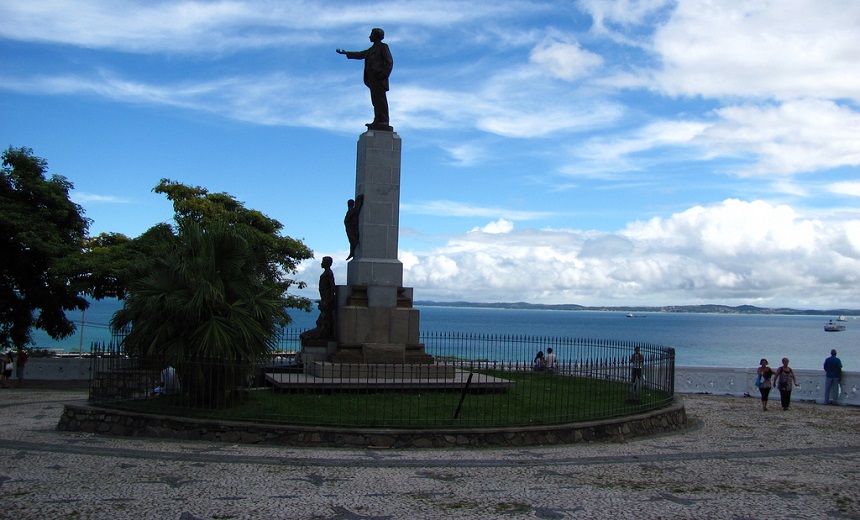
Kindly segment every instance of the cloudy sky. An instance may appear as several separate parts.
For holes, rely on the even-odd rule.
[[[167,199],[150,191],[162,177],[230,194],[283,223],[285,234],[304,240],[317,254],[345,258],[349,249],[342,223],[347,199],[354,196],[355,143],[373,115],[360,63],[337,54],[334,48],[365,49],[371,27],[383,27],[395,61],[389,96],[393,126],[403,140],[400,251],[405,280],[419,300],[518,301],[596,305],[744,304],[817,308],[860,307],[860,3],[854,0],[569,1],[295,1],[11,0],[0,3],[0,146],[29,147],[76,186],[72,195],[92,220],[91,233],[120,232],[133,237],[173,216]],[[320,271],[316,260],[301,268],[311,297]],[[345,283],[345,262],[337,260],[334,275]]]

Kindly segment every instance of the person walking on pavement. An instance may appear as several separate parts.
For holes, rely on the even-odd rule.
[[[768,365],[768,361],[763,358],[760,361],[760,366],[757,371],[757,373],[760,379],[758,387],[760,391],[761,399],[762,411],[767,411],[767,404],[770,391],[771,391],[772,385],[771,379],[774,373],[772,369]]]
[[[788,366],[789,362],[788,358],[784,357],[782,360],[782,366],[777,369],[775,373],[777,383],[777,387],[780,393],[781,404],[784,411],[789,410],[792,388],[792,384],[799,387],[800,386],[796,379],[793,370]]]

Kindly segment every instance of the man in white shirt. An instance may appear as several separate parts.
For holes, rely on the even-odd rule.
[[[552,348],[547,348],[547,354],[545,358],[545,370],[550,372],[554,372],[556,368],[557,360]]]

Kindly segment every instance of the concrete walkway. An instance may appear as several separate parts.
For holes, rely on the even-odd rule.
[[[757,399],[690,395],[684,397],[693,428],[681,433],[624,442],[516,449],[456,450],[417,450],[305,449],[105,437],[56,431],[63,403],[86,398],[86,389],[39,386],[1,391],[0,462],[0,517],[22,519],[65,518],[143,519],[280,518],[298,519],[573,518],[647,519],[860,518],[860,408],[796,403],[785,413],[772,400],[771,411],[761,412]]]

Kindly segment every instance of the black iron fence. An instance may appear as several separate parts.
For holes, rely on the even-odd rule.
[[[300,363],[299,330],[285,330],[278,341],[278,349],[250,365],[233,359],[183,359],[167,367],[164,360],[126,356],[119,336],[108,345],[94,345],[90,402],[147,412],[215,419],[332,426],[423,427],[489,427],[568,423],[627,415],[664,407],[674,400],[674,349],[652,344],[609,340],[446,333],[423,333],[420,338],[433,362],[426,364],[385,363],[367,364]],[[553,361],[536,368],[534,362],[538,350]]]

